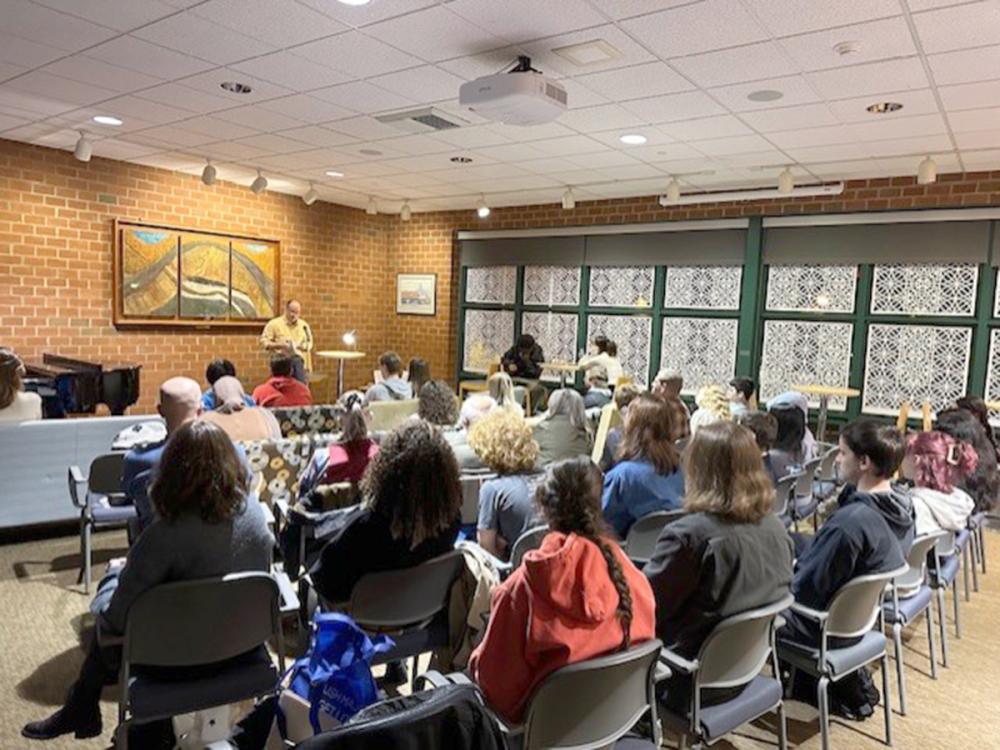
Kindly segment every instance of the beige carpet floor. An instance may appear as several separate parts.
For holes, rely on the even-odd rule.
[[[106,730],[103,738],[82,742],[69,737],[42,744],[20,738],[19,729],[25,722],[46,716],[60,704],[82,661],[81,642],[92,621],[87,611],[89,600],[76,583],[79,562],[77,538],[63,538],[0,546],[0,597],[4,614],[0,622],[0,750],[11,750],[31,747],[101,749],[109,746],[115,711],[115,690],[106,690],[102,707]],[[933,682],[928,675],[926,630],[921,620],[912,630],[905,647],[908,681],[909,715],[898,716],[898,700],[893,679],[895,747],[908,750],[1000,748],[1000,714],[997,710],[1000,678],[1000,532],[987,532],[989,574],[980,577],[981,589],[968,604],[962,601],[963,639],[956,640],[950,619],[951,668],[939,671],[939,679]],[[881,711],[865,723],[834,722],[831,746],[845,750],[866,750],[884,747]],[[788,702],[790,746],[810,750],[820,748],[816,710],[806,705]],[[767,720],[714,747],[747,750],[777,745]],[[111,532],[96,535],[96,568],[103,568],[102,561],[124,553],[124,534]],[[667,746],[676,746],[668,737]]]

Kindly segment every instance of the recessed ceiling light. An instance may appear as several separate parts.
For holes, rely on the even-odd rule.
[[[832,49],[837,54],[841,56],[847,56],[857,53],[861,48],[860,42],[853,40],[847,40],[835,44]]]
[[[227,81],[220,84],[221,88],[231,93],[240,94],[247,94],[251,93],[252,89],[251,85],[233,81]]]
[[[360,6],[368,4],[371,0],[337,0],[342,4],[350,6]]]
[[[450,158],[450,161],[457,164],[465,164],[472,163],[473,159],[467,156],[455,156]]]
[[[102,125],[119,126],[123,124],[123,120],[114,116],[106,115],[93,116],[93,121]]]
[[[584,67],[596,65],[608,62],[622,56],[621,52],[603,39],[597,39],[556,48],[551,51],[578,67]]]
[[[382,152],[374,149],[360,149],[359,153],[364,155],[373,156],[378,156],[382,155]]]
[[[325,173],[327,176],[335,178],[340,178],[344,177],[344,173],[334,170],[327,170]]]
[[[622,134],[619,139],[621,143],[628,145],[642,145],[647,143],[647,139],[644,135],[636,133]]]
[[[778,100],[784,97],[782,92],[776,90],[766,89],[754,91],[747,95],[748,100],[756,102],[769,102]]]
[[[895,112],[900,110],[903,108],[903,104],[897,102],[884,101],[874,103],[865,108],[868,112],[876,114],[885,114]]]

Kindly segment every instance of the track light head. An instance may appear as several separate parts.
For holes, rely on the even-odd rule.
[[[401,208],[400,213],[400,219],[403,221],[409,221],[411,218],[411,209],[410,205],[408,201],[404,201]]]
[[[318,200],[319,196],[312,183],[310,183],[309,189],[302,197],[303,202],[308,206],[312,205]]]
[[[568,186],[562,197],[562,208],[565,210],[574,210],[576,203],[572,188]]]
[[[81,132],[78,140],[75,145],[74,152],[74,157],[81,162],[89,162],[92,155],[92,144],[88,139],[85,133]]]
[[[936,163],[932,157],[928,155],[922,160],[918,166],[917,179],[918,184],[924,185],[936,182],[937,176],[937,167]]]
[[[256,179],[252,182],[250,187],[253,193],[258,195],[266,189],[268,185],[267,179],[262,175],[260,170],[258,168]]]
[[[215,166],[211,164],[210,160],[206,160],[206,165],[203,170],[201,176],[201,181],[207,186],[211,186],[216,182],[217,176],[217,170]]]
[[[795,186],[794,181],[794,177],[789,168],[787,167],[778,175],[778,190],[780,193],[787,194],[792,192]]]
[[[491,211],[485,200],[485,196],[481,194],[480,200],[477,206],[477,214],[480,219],[485,219],[490,215]]]
[[[372,216],[377,215],[378,212],[376,200],[373,196],[369,196],[368,203],[366,209],[366,214]]]

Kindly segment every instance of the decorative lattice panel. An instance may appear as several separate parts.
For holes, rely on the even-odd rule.
[[[654,268],[637,266],[617,267],[593,266],[590,271],[589,302],[593,306],[616,307],[650,307],[652,303],[654,284]]]
[[[625,374],[631,377],[638,383],[644,386],[648,383],[650,360],[651,328],[651,318],[642,316],[602,315],[589,315],[587,326],[587,340],[592,341],[595,336],[602,333],[617,344],[619,357]]]
[[[464,321],[464,336],[463,367],[466,371],[487,373],[490,363],[499,361],[504,352],[512,346],[514,341],[514,312],[505,310],[466,310]]]
[[[974,315],[978,276],[978,266],[973,263],[946,263],[942,264],[891,264],[875,265],[871,301],[871,312],[882,314],[948,315]]]
[[[909,401],[912,408],[919,410],[921,404],[927,400],[935,411],[944,408],[964,394],[966,390],[972,333],[970,328],[937,326],[873,324],[869,326],[863,397],[863,411],[882,414],[897,414],[902,401]]]
[[[724,385],[734,376],[737,350],[738,321],[734,319],[666,318],[663,323],[660,366],[678,369],[684,376],[684,392],[694,394],[704,385],[715,384]]]
[[[465,296],[467,302],[477,303],[515,304],[517,266],[487,266],[485,267],[471,267],[467,269]]]
[[[759,376],[761,400],[765,401],[797,385],[815,384],[829,386],[848,387],[852,338],[852,323],[793,321],[765,321],[762,357]],[[830,408],[846,409],[846,399],[830,398]],[[818,407],[818,398],[813,398],[811,404]]]
[[[1000,401],[1000,329],[993,329],[990,333],[990,344],[986,388],[986,401]],[[991,422],[996,425],[1000,423],[1000,412],[993,410],[991,414]]]
[[[852,265],[773,265],[769,267],[766,299],[766,309],[774,311],[833,312],[853,312],[855,305],[855,294],[857,279],[857,267]]]
[[[995,289],[994,312],[994,317],[1000,317],[1000,283],[997,283]],[[998,282],[1000,282],[1000,269],[997,270],[998,278]]]
[[[666,271],[665,306],[672,308],[735,310],[739,309],[742,274],[742,266],[669,266]]]
[[[526,266],[524,270],[523,293],[524,304],[533,305],[560,306],[559,305],[575,306],[579,304],[581,271],[579,267],[563,266]]]
[[[554,361],[563,362],[576,361],[578,319],[577,315],[568,313],[524,312],[522,316],[522,332],[532,335],[543,350],[546,361]],[[559,374],[545,370],[542,379],[559,382]]]

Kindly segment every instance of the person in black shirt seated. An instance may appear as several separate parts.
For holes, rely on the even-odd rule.
[[[537,380],[543,374],[541,365],[544,360],[544,355],[542,349],[530,334],[522,334],[518,339],[516,345],[505,352],[502,358],[502,370],[508,373],[512,378],[532,380]]]
[[[363,500],[359,506],[344,513],[341,527],[323,549],[310,573],[316,590],[327,603],[348,602],[354,586],[365,574],[413,567],[452,549],[460,527],[461,494],[458,466],[452,449],[437,429],[423,420],[409,420],[383,438],[380,451],[371,462],[361,484]]]

